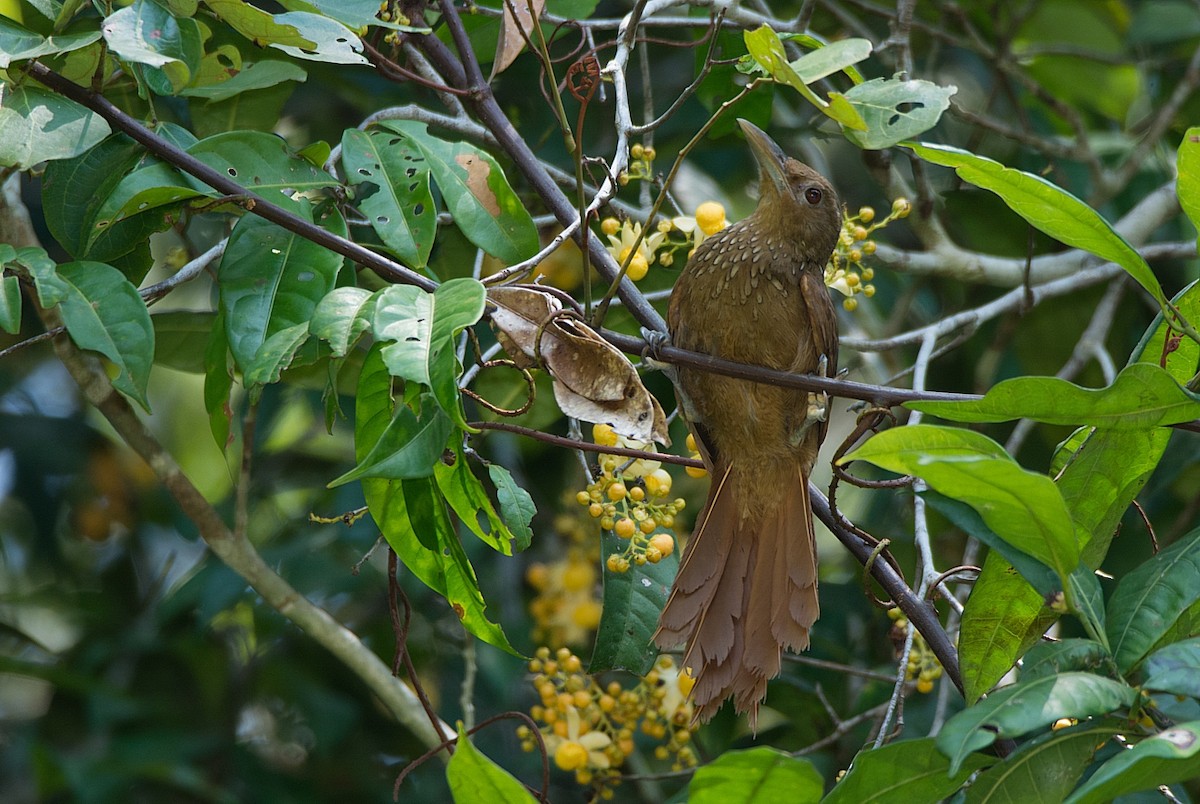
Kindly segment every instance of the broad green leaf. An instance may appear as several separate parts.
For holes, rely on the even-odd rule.
[[[306,343],[309,337],[309,326],[307,322],[301,322],[272,333],[262,344],[251,363],[244,371],[243,384],[248,388],[254,389],[261,386],[278,382],[283,371],[290,366],[300,348]]]
[[[1076,434],[1061,450],[1070,450],[1070,456],[1056,456],[1052,470],[1081,539],[1087,539],[1081,552],[1086,567],[1094,569],[1101,565],[1122,516],[1155,469],[1171,435],[1169,429],[1159,428],[1141,431],[1100,431]],[[1024,651],[1034,644],[1057,617],[1033,588],[1023,580],[999,554],[989,554],[964,612],[959,652],[967,700],[972,702],[996,683]],[[1200,346],[1185,338],[1168,358],[1167,370],[1177,381],[1186,381],[1192,374],[1200,354]],[[1168,330],[1160,314],[1135,349],[1131,361],[1158,362]],[[1171,300],[1190,321],[1200,318],[1200,284],[1194,283]]]
[[[247,130],[272,133],[283,113],[283,108],[294,92],[294,87],[290,81],[259,89],[240,93],[233,97],[219,101],[202,101],[198,99],[189,99],[189,111],[195,132],[202,137],[213,136],[238,130]]]
[[[424,124],[408,121],[385,121],[383,127],[407,136],[423,153],[448,210],[453,217],[456,225],[473,244],[507,264],[515,264],[532,256],[540,248],[537,230],[530,215],[510,186],[501,167],[491,155],[470,143],[445,141],[429,135]]]
[[[1193,638],[1171,644],[1156,651],[1147,658],[1144,667],[1145,682],[1141,685],[1147,689],[1192,697],[1200,700],[1200,638]]]
[[[307,80],[306,70],[291,62],[277,59],[265,59],[256,62],[244,64],[236,74],[224,81],[188,87],[181,91],[180,95],[205,99],[211,102],[223,101],[242,93],[274,86],[288,81],[303,82]]]
[[[354,469],[329,483],[330,488],[363,478],[380,478],[397,480],[426,478],[434,475],[435,467],[439,463],[452,427],[449,419],[429,394],[421,394],[419,411],[415,412],[408,406],[399,402],[390,423]]]
[[[951,773],[957,773],[971,753],[990,746],[999,738],[1020,736],[1034,730],[1048,726],[1061,718],[1072,717],[1080,719],[1106,714],[1131,705],[1137,696],[1137,691],[1121,682],[1088,673],[1070,672],[1004,687],[951,718],[936,737],[937,747],[951,759]]]
[[[824,799],[821,804],[874,804],[942,801],[952,795],[974,772],[995,762],[996,758],[973,753],[956,774],[949,774],[949,760],[936,749],[934,738],[893,742],[876,749],[860,751],[855,757],[852,766]]]
[[[427,160],[411,138],[379,131],[367,133],[354,129],[346,129],[342,142],[342,160],[348,183],[355,187],[355,202],[381,239],[401,260],[415,268],[423,268],[427,264],[437,232],[437,214],[430,186],[430,170]]]
[[[232,443],[231,426],[233,415],[231,396],[233,381],[233,363],[230,355],[224,314],[218,309],[205,349],[205,379],[203,392],[205,409],[208,415],[210,430],[218,447],[223,451]]]
[[[1194,227],[1200,230],[1200,127],[1191,127],[1185,133],[1177,153],[1177,179],[1176,190],[1182,208]]]
[[[337,185],[332,176],[293,153],[284,140],[272,134],[249,131],[232,131],[204,138],[188,149],[189,153],[270,202],[297,212],[308,203],[307,199],[295,197],[299,193]],[[193,179],[187,178],[200,191],[208,191],[208,187]]]
[[[1046,476],[1024,470],[993,441],[980,434],[969,431],[922,424],[891,429],[877,434],[856,450],[841,459],[842,464],[855,460],[864,460],[891,471],[922,477],[936,492],[962,501],[976,509],[990,529],[1013,546],[1054,569],[1064,581],[1079,563],[1079,547],[1068,511],[1055,484]]]
[[[396,342],[383,347],[383,357],[393,375],[429,386],[439,403],[459,427],[469,430],[463,411],[458,385],[459,368],[453,339],[464,329],[479,321],[484,311],[485,289],[479,281],[468,278],[459,278],[444,282],[432,295],[414,286],[392,286],[381,292],[377,298],[373,327],[376,340]]]
[[[456,458],[451,466],[439,461],[434,468],[434,475],[439,489],[454,512],[466,527],[482,541],[498,552],[512,556],[515,537],[493,505],[481,481],[475,476],[459,443],[455,443],[452,447]]]
[[[845,136],[862,149],[876,150],[890,147],[933,128],[949,105],[951,96],[957,92],[956,86],[941,86],[925,80],[904,80],[896,78],[877,78],[852,87],[843,96],[867,124],[864,130],[846,129]]]
[[[518,656],[500,627],[487,619],[484,600],[474,571],[455,532],[433,479],[397,480],[363,478],[361,482],[368,508],[380,530],[403,564],[424,583],[447,600],[469,632],[486,642]],[[376,345],[368,355],[361,370],[356,405],[355,443],[357,460],[363,460],[371,446],[377,443],[393,418],[392,377],[382,359],[380,346]]]
[[[1073,612],[1083,623],[1085,632],[1108,648],[1105,626],[1106,619],[1103,595],[1098,578],[1092,570],[1082,564],[1068,577],[1065,592],[1067,602]]]
[[[520,552],[530,546],[533,536],[533,532],[530,526],[533,518],[536,514],[536,507],[530,494],[516,482],[507,468],[495,463],[488,463],[489,475],[495,487],[501,515],[515,539],[515,549]]]
[[[193,69],[198,68],[202,49],[200,29],[194,20],[176,18],[163,6],[153,0],[135,0],[132,4],[113,13],[102,22],[101,30],[110,50],[125,62],[163,68],[163,73],[170,83],[170,87],[176,91],[190,82]]]
[[[220,307],[224,313],[230,348],[237,364],[244,370],[252,365],[266,341],[278,332],[310,321],[318,303],[333,289],[342,260],[340,256],[304,238],[256,216],[246,215],[235,225],[218,270]],[[345,225],[339,213],[329,208],[322,225],[338,234],[345,235]]]
[[[362,334],[370,329],[374,314],[376,293],[357,287],[341,287],[333,290],[318,303],[313,313],[310,325],[310,333],[329,342],[333,358],[344,357]]]
[[[447,779],[455,804],[475,804],[480,801],[498,804],[533,804],[536,800],[514,776],[476,749],[465,732],[463,724],[458,722],[458,736],[454,753],[447,765]]]
[[[179,371],[197,374],[205,374],[205,352],[210,333],[215,325],[216,315],[211,312],[177,310],[152,314],[151,319],[155,332],[155,364]]]
[[[298,11],[275,15],[276,23],[293,27],[301,36],[312,41],[314,45],[295,46],[283,43],[271,42],[272,46],[296,58],[335,64],[371,64],[362,54],[363,44],[356,34],[336,20],[308,12]]]
[[[725,752],[712,762],[699,768],[688,786],[688,804],[773,804],[778,801],[793,804],[809,804],[820,800],[823,790],[822,776],[807,760],[796,758],[774,748],[758,747],[749,749]]]
[[[1020,681],[1025,682],[1070,671],[1089,671],[1101,669],[1111,657],[1103,645],[1090,639],[1068,638],[1051,642],[1047,641],[1039,642],[1024,655],[1020,671]]]
[[[1038,736],[976,778],[967,791],[965,804],[1008,804],[1012,802],[1045,802],[1062,801],[1073,788],[1100,746],[1120,730],[1118,724],[1097,727],[1090,725],[1063,729]]]
[[[633,565],[624,573],[613,573],[605,567],[603,571],[603,608],[588,671],[594,673],[612,669],[624,669],[638,675],[648,673],[659,653],[651,641],[658,626],[658,618],[666,602],[677,571],[679,550],[655,564]],[[601,555],[606,556],[623,551],[626,543],[610,531],[601,531]]]
[[[872,44],[868,39],[850,37],[819,46],[789,64],[803,83],[810,84],[835,73],[844,70],[866,59],[872,51]]]
[[[773,80],[795,88],[808,101],[824,114],[852,130],[865,130],[867,125],[858,112],[841,94],[832,93],[829,101],[821,99],[806,83],[789,62],[778,34],[764,23],[758,29],[744,32],[744,41],[750,53]]]
[[[1181,615],[1200,599],[1200,529],[1196,529],[1149,559],[1120,580],[1109,602],[1108,634],[1118,668],[1124,674],[1134,668],[1168,631]]]
[[[1104,763],[1089,779],[1066,800],[1066,804],[1104,804],[1124,795],[1182,781],[1192,781],[1200,777],[1200,720],[1177,725],[1142,741]]]
[[[6,69],[15,61],[22,61],[52,54],[70,52],[84,47],[101,39],[101,32],[94,30],[46,37],[28,29],[7,18],[0,17],[0,69]]]
[[[960,177],[971,184],[998,194],[1009,207],[1036,228],[1067,245],[1085,250],[1121,266],[1160,303],[1165,303],[1166,299],[1156,277],[1144,259],[1104,218],[1078,198],[1042,177],[1007,167],[993,160],[951,146],[911,142],[910,147],[922,158],[932,163],[954,168]]]
[[[0,82],[0,166],[26,170],[44,161],[61,160],[78,156],[110,135],[109,125],[103,118],[84,107],[55,93],[30,85],[14,86],[6,82]]]
[[[10,334],[15,334],[20,331],[21,324],[22,294],[19,278],[14,275],[9,275],[0,280],[0,328]]]
[[[1044,597],[1062,590],[1063,584],[1053,569],[1045,564],[1011,545],[987,526],[979,512],[966,503],[931,491],[927,491],[921,494],[927,504],[944,516],[954,525],[998,553],[1015,568],[1028,583]]]
[[[909,407],[946,419],[963,422],[996,422],[1022,418],[1053,424],[1072,425],[1083,424],[1115,430],[1138,430],[1181,423],[1200,417],[1200,397],[1187,391],[1166,371],[1151,363],[1133,363],[1122,370],[1110,386],[1098,389],[1084,388],[1056,377],[1019,377],[1003,381],[992,387],[982,399],[957,402],[906,402]]]
[[[204,0],[205,4],[220,18],[242,35],[260,46],[273,45],[285,45],[298,48],[316,49],[317,43],[305,38],[294,25],[278,22],[274,16],[242,0]]]
[[[79,261],[61,265],[55,273],[52,293],[43,293],[43,286],[49,278],[35,273],[34,278],[43,307],[58,303],[63,323],[75,344],[81,349],[99,352],[115,365],[119,372],[112,385],[147,410],[149,406],[146,393],[154,352],[154,332],[146,305],[133,285],[115,268],[99,262]],[[56,297],[56,302],[46,303]]]

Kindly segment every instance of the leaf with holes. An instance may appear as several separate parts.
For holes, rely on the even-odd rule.
[[[55,93],[33,86],[14,86],[6,82],[0,82],[0,166],[26,170],[43,161],[68,159],[80,155],[109,135],[109,125],[103,118],[84,107]]]
[[[447,208],[459,228],[472,243],[507,264],[515,264],[534,255],[539,246],[537,230],[530,215],[510,186],[501,167],[491,155],[470,143],[441,140],[429,134],[424,124],[408,121],[384,121],[383,127],[410,138],[413,144],[422,151]]]
[[[1143,740],[1104,763],[1089,779],[1066,800],[1065,804],[1105,804],[1127,794],[1153,789],[1179,781],[1193,781],[1200,777],[1200,720],[1177,725]]]
[[[475,475],[460,444],[451,445],[455,459],[450,465],[440,460],[434,468],[434,476],[438,486],[448,504],[464,525],[482,541],[493,549],[505,555],[512,555],[515,536],[509,529],[505,521],[496,510],[482,483]]]
[[[224,101],[243,93],[275,86],[287,82],[306,82],[308,73],[302,68],[290,62],[279,59],[265,59],[242,65],[233,76],[219,82],[203,83],[203,75],[197,78],[197,85],[186,88],[179,93],[184,96],[202,98],[212,103]]]
[[[381,292],[376,302],[373,330],[377,341],[394,341],[383,348],[383,359],[394,376],[422,384],[430,388],[438,402],[459,427],[474,432],[466,422],[458,386],[459,369],[454,340],[460,332],[479,321],[484,311],[485,289],[479,281],[468,278],[458,278],[446,281],[432,295],[414,286],[392,286]]]
[[[398,23],[379,19],[380,3],[376,0],[280,0],[280,5],[291,11],[310,11],[336,20],[352,30],[363,32],[369,27],[383,27],[393,30],[417,33],[429,33],[430,28],[423,26],[405,25]]]
[[[220,308],[224,314],[230,349],[238,366],[245,370],[251,366],[266,342],[278,332],[301,324],[308,325],[319,302],[332,290],[342,263],[342,257],[296,234],[258,217],[247,215],[235,225],[218,270]],[[338,234],[345,236],[345,223],[335,208],[325,209],[320,224]]]
[[[315,49],[318,43],[304,37],[294,25],[278,22],[275,16],[241,0],[204,0],[205,4],[221,19],[243,36],[251,40],[258,46],[275,45],[284,45],[299,48]]]
[[[933,738],[894,742],[872,750],[861,751],[855,756],[852,766],[836,784],[821,804],[869,804],[904,801],[941,801],[952,795],[976,771],[995,762],[995,758],[977,754],[972,754],[957,774],[949,774],[949,760],[937,750]]]
[[[905,80],[894,78],[876,78],[846,90],[845,98],[858,112],[866,123],[866,129],[860,131],[849,128],[844,132],[847,138],[863,149],[876,150],[889,147],[933,128],[950,104],[949,98],[957,92],[956,86],[941,86],[925,80]]]
[[[310,325],[310,333],[329,342],[333,358],[344,357],[361,335],[369,330],[374,316],[376,294],[364,289],[355,287],[341,287],[332,291],[321,300],[314,311]]]
[[[491,804],[535,804],[535,799],[516,778],[473,746],[461,720],[458,724],[459,735],[454,753],[447,765],[446,771],[447,779],[455,804],[474,804],[479,801]]]
[[[307,199],[296,197],[300,193],[334,186],[338,183],[330,175],[294,153],[283,139],[272,134],[250,131],[233,131],[205,138],[188,148],[188,153],[270,202],[295,212],[309,203]],[[189,184],[202,192],[210,192],[211,188],[197,180],[187,177]]]
[[[342,160],[348,183],[355,187],[355,202],[381,239],[402,261],[415,268],[426,267],[437,233],[437,216],[430,184],[430,169],[424,154],[409,137],[381,131],[368,133],[347,128],[342,139]]]
[[[311,41],[312,45],[294,45],[272,42],[272,46],[296,58],[335,64],[371,64],[362,54],[363,44],[356,34],[341,23],[328,17],[303,11],[297,11],[275,15],[276,24],[293,27],[301,36]]]

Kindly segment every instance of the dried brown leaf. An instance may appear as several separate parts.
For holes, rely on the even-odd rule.
[[[533,36],[533,24],[540,16],[544,8],[545,0],[505,0],[502,27],[499,35],[492,73],[493,78],[509,67],[525,46],[527,37]]]

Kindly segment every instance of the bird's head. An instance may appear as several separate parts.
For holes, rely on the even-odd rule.
[[[744,119],[738,119],[739,123],[750,145],[760,170],[760,196],[755,215],[761,227],[803,244],[803,249],[813,260],[823,263],[835,248],[842,224],[842,214],[837,194],[828,180],[807,165],[789,156],[761,129]]]

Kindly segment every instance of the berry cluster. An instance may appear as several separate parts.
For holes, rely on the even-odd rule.
[[[697,757],[691,746],[693,708],[687,697],[695,681],[689,674],[680,672],[671,657],[660,657],[651,671],[629,690],[616,680],[604,684],[584,671],[580,658],[564,647],[553,653],[543,646],[529,663],[533,686],[541,702],[529,711],[539,727],[548,752],[559,769],[574,773],[577,783],[592,786],[599,798],[610,799],[621,777],[618,770],[636,749],[634,734],[638,731],[657,742],[652,753],[660,760],[672,759],[672,768],[678,770],[695,765]],[[533,731],[524,725],[516,730],[523,749],[531,752],[537,747]]]
[[[531,563],[526,572],[526,580],[537,593],[528,606],[534,622],[534,638],[543,643],[579,646],[587,644],[600,621],[603,606],[597,596],[599,549],[595,538],[586,526],[587,519],[563,513],[555,519],[554,528],[569,544],[559,561]]]
[[[877,247],[871,236],[874,232],[885,227],[894,220],[907,217],[911,210],[911,205],[904,197],[894,200],[889,216],[876,223],[876,212],[872,207],[864,206],[853,216],[843,212],[843,224],[837,245],[825,270],[825,284],[846,296],[842,306],[848,311],[854,311],[858,305],[856,294],[861,293],[868,299],[875,294],[875,286],[869,282],[874,278],[874,269],[862,264],[863,258],[874,253]]]
[[[600,231],[609,238],[610,246],[606,249],[622,265],[628,262],[626,274],[632,281],[638,282],[647,275],[650,266],[656,262],[665,267],[673,266],[678,251],[685,250],[688,257],[703,240],[729,225],[723,205],[714,201],[706,201],[697,206],[694,217],[685,216],[659,220],[652,233],[644,235],[641,223],[611,217],[601,220]],[[683,239],[668,237],[674,232],[682,233]]]
[[[943,675],[943,668],[924,638],[919,631],[915,630],[906,670],[906,677],[908,681],[916,680],[916,690],[921,693],[930,693],[934,688],[934,682]],[[909,623],[900,608],[890,608],[887,613],[893,624],[890,635],[894,643],[903,644]]]
[[[627,543],[623,551],[609,555],[606,560],[608,571],[620,573],[627,571],[632,564],[656,563],[675,551],[675,539],[669,531],[674,528],[675,518],[686,505],[682,498],[668,500],[672,485],[671,475],[657,461],[602,454],[599,461],[600,473],[597,480],[575,495],[577,502],[586,507],[590,516],[598,520],[603,529],[610,530]],[[593,427],[593,441],[602,446],[619,446],[635,449],[646,449],[651,445],[619,436],[609,425],[598,424]]]
[[[652,147],[647,147],[640,144],[633,144],[630,149],[630,161],[628,169],[618,175],[618,182],[621,186],[625,186],[632,180],[650,180],[654,178],[653,163],[656,157],[656,150]]]

